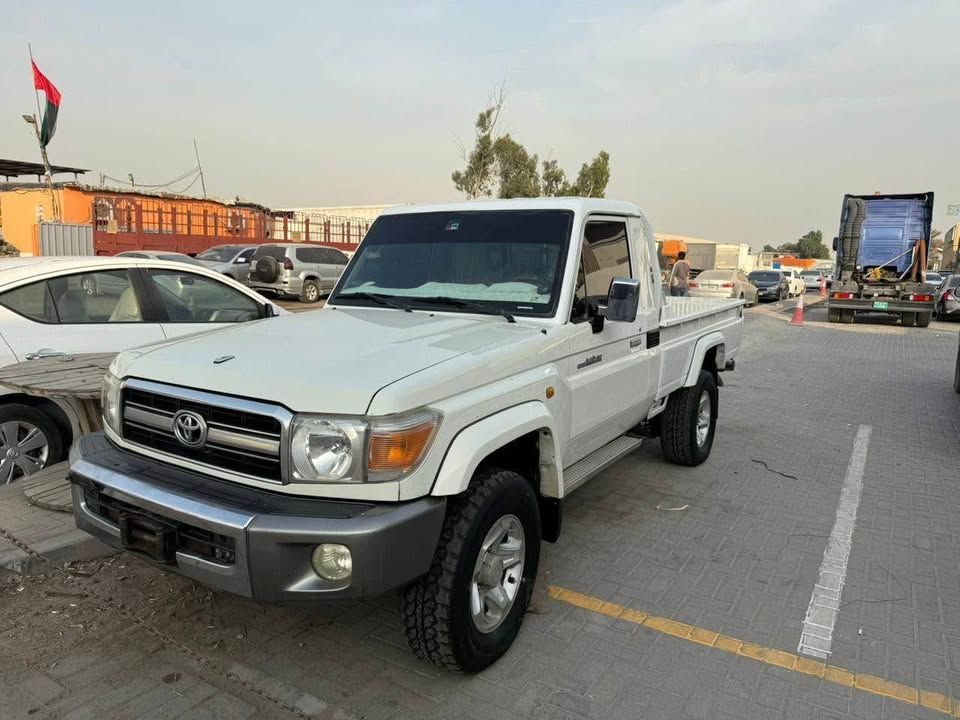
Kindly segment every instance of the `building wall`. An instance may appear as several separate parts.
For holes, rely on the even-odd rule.
[[[385,209],[396,206],[396,204],[389,205],[350,206],[330,207],[284,208],[284,211],[292,212],[308,216],[326,216],[365,220],[371,222],[377,218]]]

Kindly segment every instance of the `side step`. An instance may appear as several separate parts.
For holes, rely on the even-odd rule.
[[[587,481],[614,463],[634,450],[642,444],[644,439],[625,435],[607,444],[564,470],[564,495],[568,494]]]

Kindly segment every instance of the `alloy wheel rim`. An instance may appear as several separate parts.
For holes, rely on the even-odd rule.
[[[484,539],[479,552],[469,587],[471,616],[475,626],[481,633],[490,633],[500,626],[510,612],[519,593],[525,560],[525,537],[523,527],[519,519],[513,515],[505,515],[495,522]]]
[[[698,410],[696,428],[696,439],[698,447],[703,447],[708,438],[711,419],[711,402],[709,393],[705,389],[700,396]]]
[[[0,424],[0,485],[7,484],[36,473],[46,465],[50,451],[48,439],[40,428],[33,424],[22,420],[11,420]]]
[[[318,297],[320,291],[316,287],[311,285],[307,287],[306,291],[306,295],[308,299],[312,301]]]

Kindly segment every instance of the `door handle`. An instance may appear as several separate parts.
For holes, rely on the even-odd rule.
[[[61,351],[57,351],[47,348],[44,348],[27,354],[25,359],[31,360],[55,357],[67,357],[67,353]]]

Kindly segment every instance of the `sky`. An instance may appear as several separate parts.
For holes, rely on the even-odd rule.
[[[0,158],[39,161],[37,142],[19,115],[36,110],[27,49],[63,96],[56,135],[49,147],[51,163],[91,168],[86,181],[97,184],[100,174],[158,185],[195,166],[193,139],[198,142],[208,194],[228,200],[238,197],[278,208],[449,201],[459,198],[449,174],[461,166],[460,143],[470,145],[475,117],[501,83],[508,93],[502,127],[542,158],[555,158],[571,177],[602,149],[611,154],[610,198],[633,201],[646,210],[655,230],[760,246],[791,242],[810,229],[822,229],[827,243],[835,236],[844,193],[935,191],[934,227],[945,230],[960,219],[946,216],[947,204],[960,204],[960,162],[956,138],[960,125],[960,2],[717,0],[555,2],[266,3],[101,1],[92,3],[6,3],[0,18]]]

